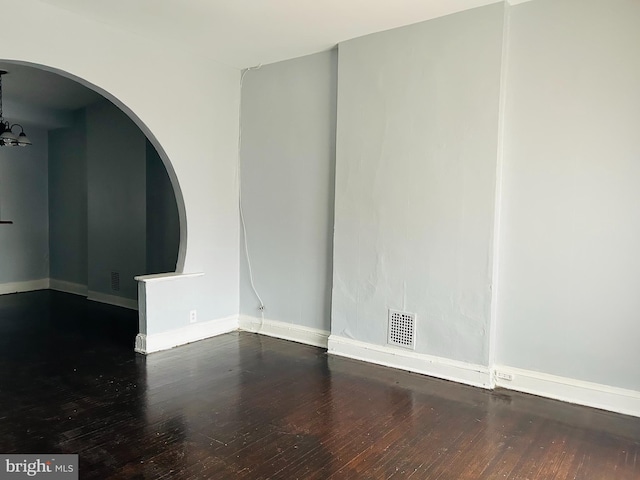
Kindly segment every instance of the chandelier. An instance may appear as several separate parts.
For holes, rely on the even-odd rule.
[[[9,72],[0,69],[0,147],[5,146],[25,146],[33,144],[26,135],[22,126],[18,124],[11,124],[3,118],[2,103],[2,76]],[[12,130],[16,127],[20,127],[20,132],[17,136]]]

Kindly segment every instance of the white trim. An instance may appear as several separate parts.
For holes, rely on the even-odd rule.
[[[139,332],[136,336],[135,340],[134,351],[138,353],[145,354],[147,353],[146,344],[146,334],[140,333]]]
[[[138,310],[138,304],[137,300],[132,299],[113,295],[106,294],[99,292],[89,290],[87,293],[87,299],[89,300],[121,307],[130,309],[134,310]]]
[[[41,279],[19,282],[6,283],[0,284],[0,295],[10,294],[40,290],[44,290],[49,288],[49,278],[45,278]]]
[[[134,280],[144,283],[158,282],[170,280],[174,280],[179,277],[180,278],[198,277],[204,275],[204,272],[184,273],[169,272],[167,273],[154,274],[135,276]]]
[[[49,281],[49,288],[56,291],[78,295],[87,297],[88,292],[88,287],[85,285],[65,281],[51,278]]]
[[[640,417],[640,391],[631,390],[559,376],[511,367],[501,366],[495,366],[494,373],[496,386],[540,396],[629,415]],[[496,377],[497,372],[502,377],[512,378],[511,380]]]
[[[56,279],[45,278],[43,279],[21,282],[0,284],[0,295],[50,289],[57,291],[83,296],[89,300],[135,310],[139,309],[137,300],[102,293],[94,291],[90,291],[83,285]]]
[[[534,0],[506,0],[506,2],[509,6],[513,6],[529,2]]]
[[[490,372],[488,367],[410,351],[372,344],[330,334],[328,341],[328,353],[386,366],[414,372],[483,388],[490,388],[491,380]]]
[[[192,324],[176,329],[160,333],[147,335],[139,334],[136,339],[135,351],[147,354],[172,348],[234,331],[238,329],[238,315],[231,316],[205,322],[200,322]]]
[[[295,324],[249,316],[241,315],[239,319],[239,329],[245,331],[251,332],[291,341],[319,347],[326,349],[328,345],[329,331],[322,330]]]

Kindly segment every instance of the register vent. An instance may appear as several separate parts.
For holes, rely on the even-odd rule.
[[[398,311],[389,309],[388,316],[388,344],[413,350],[415,347],[415,322],[416,316],[412,313]]]
[[[116,271],[112,271],[111,274],[111,290],[114,291],[120,291],[120,273]]]

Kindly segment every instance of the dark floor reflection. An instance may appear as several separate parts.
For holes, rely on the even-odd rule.
[[[566,479],[640,479],[640,420],[516,393],[488,391],[328,355],[321,349],[247,333],[232,333],[145,357],[132,352],[137,323],[136,312],[94,303],[72,295],[46,291],[0,297],[0,453],[80,453],[81,479],[170,479],[342,479],[353,478],[472,479],[495,478]]]

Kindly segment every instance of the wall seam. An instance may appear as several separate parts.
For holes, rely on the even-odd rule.
[[[510,17],[510,4],[508,0],[504,4],[504,14],[502,40],[502,51],[499,93],[496,172],[495,179],[494,216],[492,258],[492,269],[489,338],[489,352],[488,365],[491,373],[490,383],[492,388],[496,386],[493,372],[496,361],[498,318],[498,309],[500,258],[500,238],[502,215],[502,197],[504,154],[506,102],[507,92],[507,72],[509,52]]]

